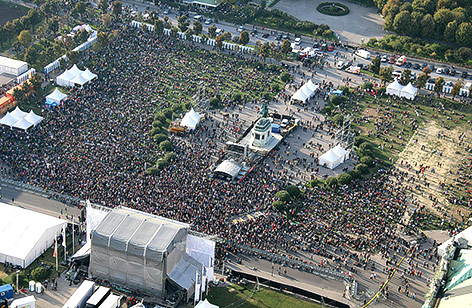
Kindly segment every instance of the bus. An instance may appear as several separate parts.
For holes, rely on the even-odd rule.
[[[85,308],[98,308],[105,300],[110,293],[110,289],[106,287],[102,286],[100,286],[87,301],[86,304]]]

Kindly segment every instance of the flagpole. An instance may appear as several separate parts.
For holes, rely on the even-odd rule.
[[[56,266],[56,270],[58,273],[58,260],[57,245],[57,231],[55,234],[55,252]]]
[[[64,261],[67,262],[67,252],[66,247],[67,249],[66,234],[66,228],[67,227],[63,226],[63,239],[64,255]]]

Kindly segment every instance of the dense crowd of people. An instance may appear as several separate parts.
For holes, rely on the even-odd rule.
[[[230,137],[236,139],[240,133],[237,118],[222,124],[215,121],[210,113],[207,121],[189,137],[172,139],[177,158],[157,175],[146,175],[146,167],[154,163],[160,150],[149,135],[154,111],[178,103],[190,102],[194,94],[209,96],[230,89],[241,92],[243,103],[254,103],[278,77],[279,72],[254,68],[255,61],[241,56],[234,57],[193,48],[189,42],[183,43],[148,32],[134,33],[140,30],[121,30],[119,35],[106,49],[90,55],[91,68],[100,78],[81,89],[73,89],[63,108],[53,111],[41,124],[28,133],[2,128],[0,157],[15,178],[45,188],[111,207],[123,205],[189,223],[198,231],[219,236],[229,244],[237,243],[278,253],[298,250],[322,254],[329,246],[333,249],[340,247],[369,252],[380,251],[385,253],[398,242],[395,229],[403,214],[407,197],[403,189],[389,178],[395,175],[387,170],[365,181],[359,181],[337,192],[320,188],[312,188],[290,219],[277,213],[271,206],[275,194],[286,182],[283,174],[262,164],[257,167],[238,184],[211,178],[211,171],[221,150],[217,144],[222,143]],[[232,225],[231,217],[260,210],[264,215]]]

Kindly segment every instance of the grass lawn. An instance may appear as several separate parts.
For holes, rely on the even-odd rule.
[[[29,8],[23,6],[10,3],[0,0],[0,26],[3,26],[7,21],[11,21],[24,15],[26,15],[29,10]]]
[[[217,305],[221,308],[237,307],[240,308],[252,308],[261,307],[274,308],[278,307],[303,308],[321,308],[323,305],[301,299],[289,294],[287,294],[267,288],[261,286],[259,292],[252,292],[254,288],[254,284],[249,284],[244,286],[233,284],[227,287],[216,287],[212,288],[207,297],[211,303]]]

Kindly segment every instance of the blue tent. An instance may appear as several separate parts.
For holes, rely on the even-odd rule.
[[[0,286],[0,300],[7,299],[11,299],[14,297],[14,293],[13,288],[11,284],[5,284],[7,285]]]
[[[280,133],[280,125],[273,123],[272,126],[272,132],[275,133]]]
[[[343,91],[341,90],[332,90],[330,93],[330,95],[336,95],[341,96],[343,95]]]

